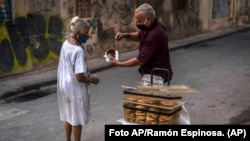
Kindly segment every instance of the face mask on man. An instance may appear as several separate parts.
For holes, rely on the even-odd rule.
[[[145,24],[140,25],[136,23],[137,28],[143,31],[147,30],[149,28],[145,25],[147,20],[147,18],[144,23]]]
[[[79,34],[78,41],[80,44],[85,43],[88,39],[89,37],[85,34]]]

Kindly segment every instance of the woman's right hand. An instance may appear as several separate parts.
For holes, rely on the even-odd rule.
[[[90,77],[91,83],[95,84],[95,85],[99,83],[100,80],[99,79],[97,76],[92,76]]]

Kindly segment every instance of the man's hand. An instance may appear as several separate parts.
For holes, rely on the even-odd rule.
[[[115,40],[119,41],[121,39],[124,37],[124,34],[120,32],[118,32],[115,36]]]
[[[114,58],[115,57],[110,56],[109,60],[111,60],[109,62],[114,65],[119,66],[119,61]]]

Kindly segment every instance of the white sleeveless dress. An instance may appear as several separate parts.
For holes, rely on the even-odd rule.
[[[89,122],[90,118],[90,97],[89,93],[88,86],[86,83],[82,83],[77,80],[75,76],[75,74],[82,73],[87,74],[87,67],[85,59],[84,50],[79,46],[70,44],[66,39],[63,44],[61,49],[58,67],[57,80],[57,90],[59,109],[60,116],[60,120],[65,121],[69,123],[74,126],[79,125],[85,125]]]

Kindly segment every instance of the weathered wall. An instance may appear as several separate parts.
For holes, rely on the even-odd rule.
[[[208,21],[208,27],[209,25],[208,32],[212,32],[218,30],[232,27],[249,23],[249,12],[248,14],[249,8],[249,0],[209,0],[205,2],[204,1],[200,2],[204,4],[203,9],[205,5],[206,2],[209,5],[207,10],[202,12],[208,12],[209,10],[210,17]]]
[[[12,22],[1,25],[0,30],[1,37],[0,38],[0,76],[6,76],[15,74],[22,73],[44,69],[48,69],[56,66],[62,42],[64,39],[64,21],[56,11],[50,11],[50,9],[56,9],[57,4],[52,4],[52,2],[56,2],[56,0],[52,0],[46,3],[45,1],[41,0],[22,0],[18,1],[15,1],[15,13],[14,22]]]
[[[238,7],[240,8],[235,8],[236,14],[234,15],[239,15],[238,23],[236,24],[241,25],[243,25],[249,22],[249,18],[250,10],[249,8],[250,2],[247,1],[249,0],[238,0],[240,1],[236,1],[236,6],[234,7]]]
[[[158,13],[158,16],[167,29],[170,41],[171,40],[173,40],[180,39],[195,35],[199,33],[200,31],[201,22],[199,18],[199,0],[188,0],[187,3],[187,7],[185,11],[178,11],[174,10],[173,3],[175,1],[171,0],[166,0],[168,1],[164,1],[164,5],[169,5],[163,11]]]
[[[113,48],[119,50],[120,53],[138,49],[138,43],[124,40],[118,42],[114,40],[114,36],[118,31],[125,32],[136,31],[135,19],[133,17],[133,13],[136,7],[145,2],[147,2],[155,8],[157,17],[163,24],[166,28],[170,40],[180,39],[202,33],[215,31],[220,29],[229,28],[238,25],[249,23],[250,10],[249,9],[250,5],[249,0],[191,0],[181,1],[186,3],[185,11],[177,11],[174,5],[177,0],[115,0],[85,0],[91,4],[85,8],[86,12],[90,12],[90,16],[84,18],[90,23],[91,29],[91,37],[84,46],[86,53],[87,59],[92,59],[98,57],[102,57],[107,48]],[[69,20],[77,14],[79,0],[6,0],[2,1],[12,1],[14,8],[14,22],[10,23],[1,24],[0,29],[0,77],[40,70],[54,68],[57,66],[60,50],[62,43],[68,36]],[[0,11],[0,14],[6,15],[5,11]]]
[[[145,1],[126,0],[122,1],[116,0],[110,0],[108,1],[99,1],[92,4],[92,13],[93,15],[91,21],[92,25],[95,30],[94,35],[96,34],[97,40],[89,40],[85,46],[87,51],[88,58],[93,58],[98,56],[102,56],[104,52],[107,48],[114,48],[120,51],[120,52],[124,52],[138,48],[138,43],[128,42],[125,40],[118,42],[114,40],[115,34],[119,31],[125,32],[136,31],[135,20],[133,17],[133,13],[136,7]],[[199,33],[199,29],[200,23],[198,17],[198,0],[189,0],[188,5],[187,11],[183,12],[174,12],[172,5],[173,5],[172,0],[158,0],[156,1],[148,1],[155,9],[157,18],[164,24],[166,28],[169,35],[169,40],[179,39],[197,34]]]
[[[199,1],[199,18],[201,23],[200,24],[201,27],[200,28],[201,32],[209,32],[210,28],[210,23],[212,16],[212,12],[211,14],[212,10],[211,9],[212,5],[211,0],[202,0],[204,1]]]

